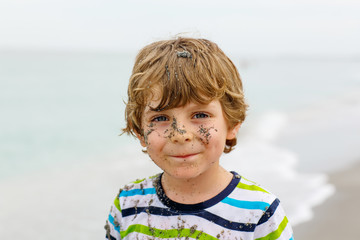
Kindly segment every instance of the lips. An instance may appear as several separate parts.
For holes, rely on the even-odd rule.
[[[190,154],[186,154],[172,155],[172,157],[176,158],[180,158],[184,159],[185,158],[189,158],[198,154],[199,153],[192,153]]]

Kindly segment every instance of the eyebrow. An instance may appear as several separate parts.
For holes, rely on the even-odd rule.
[[[144,115],[158,112],[162,112],[168,110],[170,110],[165,108],[159,109],[155,107],[156,108],[154,108],[148,105],[145,107],[148,108],[144,111]],[[190,106],[190,108],[191,110],[199,108],[202,109],[204,108],[209,109],[213,109],[213,107],[211,103],[211,102],[208,104],[194,103],[194,105]]]

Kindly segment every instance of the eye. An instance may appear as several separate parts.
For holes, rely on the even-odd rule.
[[[195,119],[203,118],[207,118],[210,117],[208,114],[201,112],[197,113],[195,113],[193,117]]]
[[[157,116],[151,119],[152,122],[157,122],[168,121],[169,119],[165,116]]]

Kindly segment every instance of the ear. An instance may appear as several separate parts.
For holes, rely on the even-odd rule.
[[[141,134],[136,133],[136,136],[139,140],[142,147],[147,147],[147,145],[145,141],[144,136],[140,135]]]
[[[234,127],[229,129],[227,135],[226,139],[229,140],[236,138],[236,136],[241,126],[241,125],[240,121],[239,123],[237,123]]]

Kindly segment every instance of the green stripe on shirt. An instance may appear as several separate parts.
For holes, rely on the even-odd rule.
[[[137,184],[142,182],[147,179],[145,178],[141,179],[138,179],[132,182],[132,183]]]
[[[273,232],[270,233],[264,237],[258,238],[254,240],[274,240],[279,238],[286,227],[288,222],[288,220],[286,216],[285,216],[281,223],[280,224],[278,228],[278,229]]]
[[[256,185],[249,185],[239,182],[239,185],[238,183],[237,188],[248,190],[253,191],[260,191],[266,193],[270,193],[268,192],[262,188]]]
[[[149,236],[153,236],[159,238],[179,238],[186,237],[203,240],[213,240],[218,239],[214,237],[201,231],[199,231],[195,229],[187,229],[185,228],[165,230],[153,228],[144,225],[138,224],[135,225],[132,225],[128,227],[125,231],[120,231],[121,238],[125,237],[129,234],[135,232],[141,233]]]
[[[117,196],[114,201],[114,204],[117,209],[121,212],[121,209],[119,199]]]

